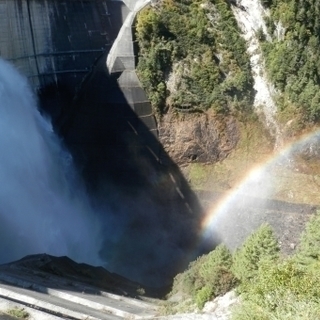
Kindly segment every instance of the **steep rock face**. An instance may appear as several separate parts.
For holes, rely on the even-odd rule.
[[[255,89],[254,106],[255,110],[259,115],[270,132],[276,138],[276,144],[280,143],[279,139],[281,134],[276,118],[277,107],[274,101],[275,90],[272,85],[268,80],[265,68],[265,65],[257,34],[261,29],[267,40],[271,39],[267,33],[267,29],[264,18],[268,13],[263,7],[259,0],[254,1],[248,0],[239,0],[235,2],[237,5],[232,7],[233,12],[239,26],[243,33],[243,36],[247,44],[247,52],[250,58],[250,62],[254,81],[254,91]]]
[[[203,163],[220,161],[227,157],[228,155],[237,144],[240,137],[239,127],[237,121],[231,116],[218,117],[209,111],[198,114],[187,114],[178,116],[169,111],[159,123],[159,138],[161,143],[174,162],[180,165],[184,165],[193,162]]]

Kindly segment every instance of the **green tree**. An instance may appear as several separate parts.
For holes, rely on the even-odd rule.
[[[232,265],[232,256],[229,250],[226,246],[222,244],[212,251],[207,255],[205,261],[201,265],[199,269],[199,273],[198,277],[201,279],[200,283],[204,286],[208,287],[211,291],[212,295],[210,296],[217,296],[225,293],[235,286],[236,280],[230,269]],[[199,293],[197,291],[197,296]]]
[[[279,246],[277,241],[271,228],[268,224],[262,224],[261,227],[248,237],[241,247],[235,252],[232,270],[237,278],[242,284],[247,285],[247,282],[253,279],[257,276],[259,267],[261,262],[268,261],[276,261],[279,256]]]
[[[301,240],[296,253],[295,257],[299,264],[306,266],[313,266],[316,262],[319,266],[320,258],[320,210],[310,219],[311,220],[307,223],[306,228],[301,237]]]

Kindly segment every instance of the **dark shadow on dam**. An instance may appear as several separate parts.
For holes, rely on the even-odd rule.
[[[143,90],[138,86],[127,86],[126,83],[139,83],[133,70],[109,75],[106,69],[106,57],[129,10],[122,1],[92,0],[72,1],[46,0],[12,1],[0,0],[0,56],[12,62],[27,77],[38,94],[42,113],[50,115],[55,129],[72,154],[78,170],[83,178],[104,231],[100,253],[107,269],[144,284],[157,286],[169,284],[175,274],[187,266],[188,262],[208,248],[199,247],[200,225],[202,218],[202,208],[177,166],[164,151],[157,138],[157,126],[150,105],[142,94]],[[115,67],[122,69],[121,62],[125,63],[126,56],[116,61]]]
[[[83,82],[81,88],[74,101],[69,113],[56,122],[56,129],[73,155],[76,165],[86,183],[87,188],[92,197],[95,208],[99,213],[104,232],[100,254],[108,270],[119,273],[131,279],[149,285],[160,285],[169,284],[175,274],[180,271],[205,248],[197,248],[202,214],[202,210],[195,195],[177,167],[163,149],[157,138],[157,133],[143,122],[143,109],[151,110],[149,102],[136,105],[135,109],[140,108],[140,118],[125,98],[123,91],[130,90],[134,101],[139,101],[139,88],[120,88],[119,83],[120,74],[108,74],[105,62],[106,58],[104,54],[96,63]],[[126,77],[136,76],[129,71]],[[155,118],[146,116],[147,122]]]

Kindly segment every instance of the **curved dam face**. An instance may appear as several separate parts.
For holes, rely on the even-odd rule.
[[[54,119],[59,117],[62,108],[67,108],[84,76],[88,73],[95,60],[103,53],[109,51],[129,11],[128,7],[121,1],[85,0],[62,1],[58,0],[18,0],[14,1],[0,0],[0,56],[5,59],[11,61],[22,73],[28,77],[30,82],[39,93],[44,103],[45,109]]]
[[[151,107],[134,70],[135,54],[131,25],[134,18],[136,1],[90,0],[22,0],[10,1],[0,0],[0,56],[12,62],[29,80],[39,97],[41,111],[51,116],[53,125],[72,155],[78,171],[84,179],[95,215],[103,231],[99,253],[107,269],[148,285],[159,286],[169,284],[173,276],[189,263],[207,244],[199,244],[199,234],[201,230],[202,210],[194,194],[175,163],[166,154],[157,138],[157,126]]]

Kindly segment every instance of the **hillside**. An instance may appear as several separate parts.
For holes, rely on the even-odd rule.
[[[318,3],[313,1],[261,1],[249,2],[245,0],[230,1],[218,0],[205,1],[175,0],[164,0],[140,12],[136,25],[136,35],[139,45],[139,61],[138,66],[139,76],[157,113],[163,116],[170,108],[182,112],[199,112],[213,109],[216,113],[231,114],[240,119],[252,112],[254,99],[258,93],[254,87],[255,66],[249,57],[256,53],[251,51],[252,41],[257,40],[256,50],[262,50],[262,58],[259,62],[267,76],[270,85],[274,86],[273,97],[277,106],[277,118],[283,126],[283,120],[294,120],[296,124],[292,129],[292,134],[297,134],[301,129],[317,123],[319,119],[319,67],[317,62],[319,42],[319,32]],[[248,22],[255,34],[245,34]]]
[[[176,277],[172,294],[176,300],[168,307],[170,311],[181,312],[194,307],[195,302],[201,310],[205,302],[225,293],[240,283],[237,291],[245,302],[233,319],[312,319],[318,317],[318,304],[312,299],[319,294],[318,288],[305,286],[318,280],[313,262],[301,262],[313,249],[318,255],[318,248],[306,240],[317,220],[311,219],[299,248],[300,234],[312,214],[320,204],[319,127],[320,112],[319,95],[319,5],[318,1],[242,0],[228,1],[212,0],[208,1],[162,0],[139,13],[136,25],[136,35],[139,45],[138,74],[151,102],[158,119],[160,140],[168,153],[180,167],[193,189],[197,191],[208,214],[202,225],[205,241],[209,238],[226,245],[233,252],[214,251],[190,264],[189,269]],[[268,222],[275,237],[267,244],[251,244],[257,248],[266,248],[272,243],[281,251],[280,258],[270,258],[273,262],[258,263],[265,258],[254,256],[258,261],[238,261],[236,248],[245,248],[253,232],[264,222]],[[258,274],[249,279],[242,278],[245,273],[236,268],[256,269]],[[255,254],[255,249],[248,249],[248,256]],[[292,214],[294,205],[298,208],[296,216]],[[183,298],[190,299],[191,307]],[[291,283],[287,287],[284,278]],[[272,263],[276,264],[268,271]]]
[[[319,154],[318,149],[319,145],[317,133],[319,113],[317,99],[319,88],[317,57],[318,30],[317,3],[286,1],[215,1],[163,0],[145,9],[139,14],[136,24],[136,35],[139,45],[138,74],[158,117],[160,141],[174,161],[179,164],[194,189],[222,192],[231,189],[241,182],[251,168],[262,164],[285,151],[289,153],[290,162],[281,161],[281,169],[275,169],[273,175],[277,178],[274,199],[297,203],[320,204],[318,197],[320,169],[318,163]],[[301,190],[300,185],[304,185],[305,189]],[[297,142],[299,147],[292,147]]]

